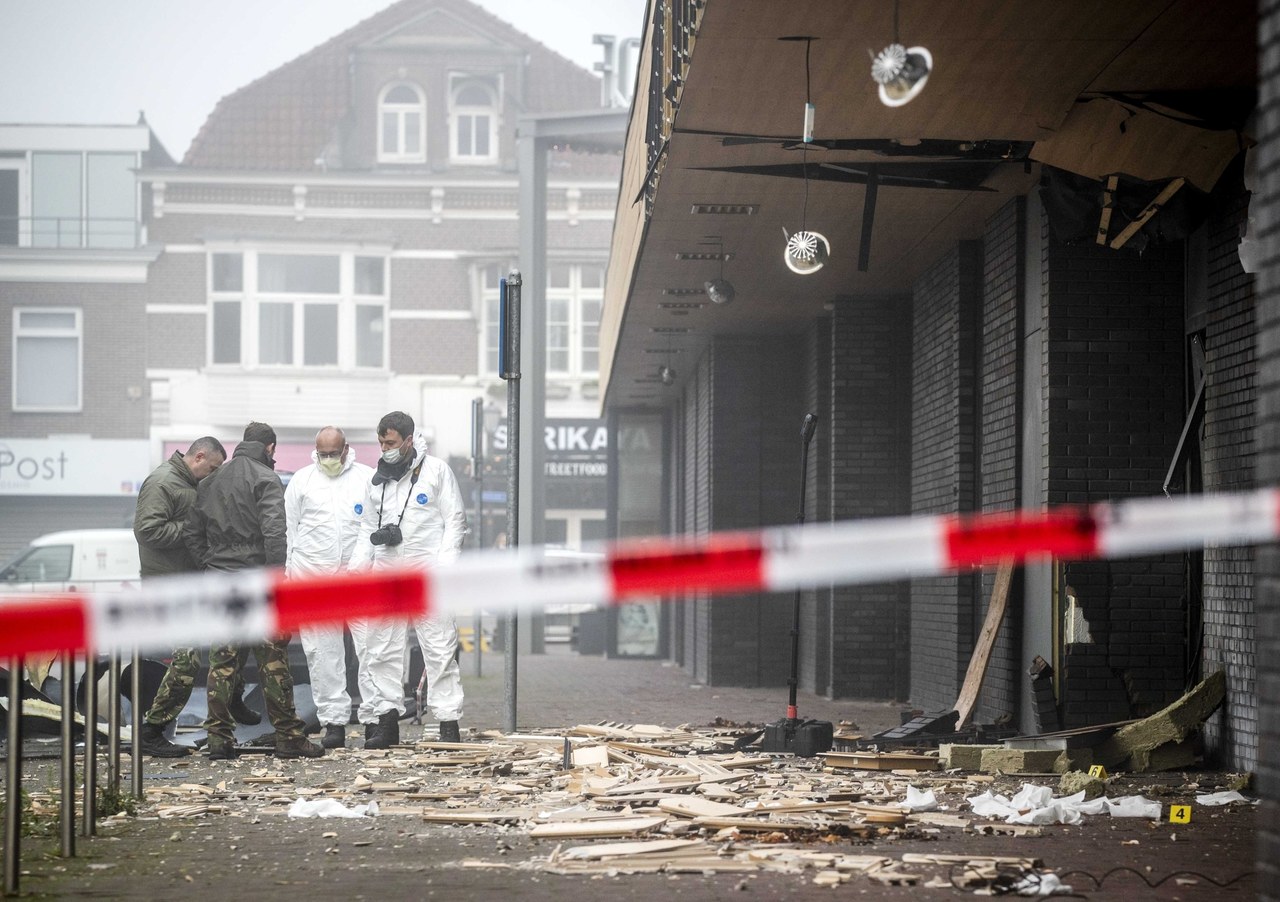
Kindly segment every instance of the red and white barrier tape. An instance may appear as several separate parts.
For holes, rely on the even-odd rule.
[[[291,580],[272,570],[178,576],[147,581],[141,588],[121,593],[61,594],[0,601],[0,656],[83,648],[165,650],[176,646],[255,641],[308,624],[362,618],[460,614],[478,608],[500,611],[541,608],[544,604],[618,604],[644,597],[786,590],[835,584],[854,584],[933,575],[1005,560],[1114,558],[1208,546],[1254,544],[1280,538],[1280,490],[1268,489],[1248,493],[1133,500],[1045,510],[957,516],[934,516],[826,523],[670,539],[632,540],[608,546],[598,558],[559,558],[534,548],[466,554],[453,566],[431,570],[404,569]]]

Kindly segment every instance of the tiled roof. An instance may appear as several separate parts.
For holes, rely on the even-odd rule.
[[[308,171],[333,139],[341,122],[347,115],[350,98],[348,66],[349,52],[432,10],[445,11],[472,24],[497,40],[526,50],[529,58],[524,104],[529,112],[553,112],[590,109],[599,106],[600,82],[585,70],[468,0],[402,0],[222,99],[200,129],[182,163],[195,168],[285,171]]]

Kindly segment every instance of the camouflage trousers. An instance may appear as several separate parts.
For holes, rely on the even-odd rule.
[[[145,723],[157,726],[164,726],[176,719],[188,702],[201,666],[200,649],[192,647],[175,648],[152,705],[145,715]],[[247,659],[248,648],[239,651],[237,674],[233,690],[235,698],[243,694],[243,681],[239,676],[239,669]]]
[[[287,648],[290,637],[286,636],[250,647],[224,645],[211,647],[209,655],[208,699],[208,718],[205,723],[211,745],[216,742],[230,744],[234,742],[234,723],[229,708],[237,682],[242,682],[241,669],[249,651],[253,652],[257,662],[268,716],[275,729],[277,741],[302,738],[305,725],[297,715],[294,701],[293,682],[288,663]]]

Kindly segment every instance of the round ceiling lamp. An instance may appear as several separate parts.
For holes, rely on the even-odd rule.
[[[806,275],[816,272],[824,266],[830,255],[830,246],[828,240],[819,232],[805,229],[790,235],[787,239],[784,254],[784,259],[789,269],[797,274]]]

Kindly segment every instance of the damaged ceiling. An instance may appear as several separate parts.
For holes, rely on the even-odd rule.
[[[632,114],[602,324],[602,367],[608,405],[663,406],[707,341],[716,334],[767,335],[797,331],[839,297],[908,293],[919,274],[957,241],[979,237],[985,221],[1013,197],[1032,190],[1046,164],[1096,182],[1099,202],[1108,174],[1151,184],[1153,196],[1178,178],[1183,192],[1208,192],[1248,141],[1240,134],[1253,103],[1256,80],[1256,11],[1251,3],[1178,0],[1161,4],[992,0],[961,5],[937,0],[901,0],[898,16],[902,44],[926,46],[935,66],[922,93],[905,106],[890,109],[878,100],[868,57],[893,40],[894,4],[888,0],[774,2],[767,0],[707,1],[699,13],[683,82],[668,80],[667,121],[650,148],[645,145],[646,122],[655,117],[642,80]],[[824,233],[831,243],[830,261],[817,273],[799,277],[783,263],[784,236],[804,227]],[[701,291],[704,282],[720,275],[721,262],[704,253],[712,246],[724,248],[723,276],[738,289],[731,305],[714,305]],[[664,63],[653,56],[653,25],[664,13],[649,11],[650,33],[640,71],[662,70]],[[814,142],[806,147],[800,141],[806,95],[815,106]],[[655,370],[672,362],[678,375],[674,386],[662,386]]]

